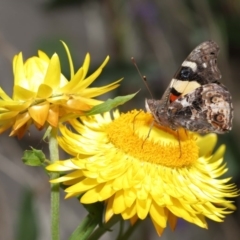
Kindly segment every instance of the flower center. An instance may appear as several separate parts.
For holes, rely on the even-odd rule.
[[[189,166],[198,159],[198,147],[196,141],[196,135],[180,128],[178,131],[174,131],[169,128],[153,125],[154,120],[151,114],[135,110],[122,115],[107,125],[107,131],[108,137],[114,146],[131,156],[141,160],[142,161],[160,164],[167,167],[180,167]]]

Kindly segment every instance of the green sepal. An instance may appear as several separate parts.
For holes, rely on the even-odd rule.
[[[22,160],[26,165],[33,166],[43,166],[46,159],[45,154],[40,150],[39,150],[32,148],[32,150],[28,150],[24,151],[24,156],[23,154]]]
[[[44,132],[43,140],[47,140],[46,139],[49,135],[52,129],[51,125],[50,127],[49,125],[48,127],[45,133]]]
[[[38,213],[37,213],[35,205],[36,201],[36,193],[35,195],[34,189],[30,189],[24,188],[25,189],[21,189],[21,195],[20,200],[18,197],[18,204],[20,204],[17,213],[17,223],[15,223],[14,230],[15,235],[14,239],[17,240],[28,240],[39,239],[40,232],[38,218]]]

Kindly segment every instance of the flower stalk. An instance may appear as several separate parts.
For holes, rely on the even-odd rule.
[[[59,183],[52,183],[51,186],[51,234],[52,240],[59,240],[59,216],[60,190]],[[50,158],[50,162],[53,163],[59,159],[59,154],[57,138],[57,128],[52,128],[49,134],[49,148]],[[51,172],[50,175],[50,179],[54,179],[58,177],[59,177],[59,173],[55,173]]]

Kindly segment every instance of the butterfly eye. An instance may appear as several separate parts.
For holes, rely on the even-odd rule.
[[[182,68],[181,73],[180,72],[182,79],[188,79],[190,76],[192,72],[193,71],[189,68]]]

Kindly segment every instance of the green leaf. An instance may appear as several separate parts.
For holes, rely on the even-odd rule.
[[[102,224],[103,214],[104,208],[104,204],[101,202],[95,202],[97,203],[87,204],[83,204],[84,207],[98,222],[100,226]]]
[[[40,150],[39,150],[32,148],[32,150],[28,150],[24,151],[24,154],[22,158],[23,162],[27,165],[32,166],[43,166],[44,163],[46,158],[45,157],[44,153]]]
[[[17,240],[29,240],[38,239],[38,235],[39,231],[38,226],[39,225],[36,212],[36,208],[34,206],[34,193],[29,189],[23,189],[22,194],[22,196],[20,200],[20,203],[17,221],[16,226],[16,234],[14,239]]]
[[[87,239],[88,240],[93,240],[100,239],[102,235],[108,231],[110,231],[111,228],[116,224],[122,220],[122,218],[120,214],[115,214],[117,215],[113,215],[108,222],[104,223],[103,226],[100,226],[96,229],[94,231]],[[124,239],[123,237],[122,239]],[[125,239],[127,239],[126,237]]]
[[[124,96],[119,96],[113,99],[109,99],[103,103],[93,107],[90,111],[86,112],[87,117],[88,116],[102,113],[107,112],[116,107],[125,103],[133,98],[138,92],[136,92],[136,93]]]
[[[88,204],[83,204],[83,205],[87,210],[89,213],[81,222],[77,228],[74,231],[70,237],[69,240],[79,240],[79,239],[83,240],[87,240],[89,236],[90,236],[97,225],[101,226],[102,224],[102,217],[104,209],[104,204],[102,203],[96,202],[98,203]]]

